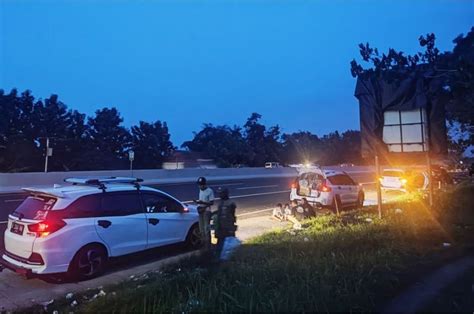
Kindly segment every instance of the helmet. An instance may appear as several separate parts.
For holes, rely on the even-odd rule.
[[[205,177],[199,177],[197,181],[197,184],[200,185],[206,185],[207,183],[207,181]]]

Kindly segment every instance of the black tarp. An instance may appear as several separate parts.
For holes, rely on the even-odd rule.
[[[363,157],[373,156],[376,154],[385,154],[388,152],[386,146],[382,140],[384,120],[384,111],[395,110],[411,110],[419,108],[425,108],[428,119],[428,134],[430,154],[438,155],[447,153],[447,144],[445,108],[445,99],[439,91],[441,87],[440,82],[434,79],[427,78],[427,76],[414,75],[404,79],[391,82],[368,75],[364,77],[358,77],[355,92],[355,96],[359,99],[360,115],[361,141],[361,152]]]

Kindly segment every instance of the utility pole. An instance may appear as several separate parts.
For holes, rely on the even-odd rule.
[[[45,161],[45,168],[44,172],[47,173],[48,171],[48,159],[51,153],[52,156],[52,149],[50,152],[49,141],[49,137],[47,137],[46,140],[46,144]]]
[[[378,210],[378,214],[379,218],[382,218],[382,194],[381,190],[380,173],[380,168],[379,159],[378,155],[375,156],[376,178],[376,182],[377,198]]]
[[[133,178],[133,166],[134,156],[134,152],[133,150],[129,150],[128,155],[129,155],[130,167],[131,175]]]

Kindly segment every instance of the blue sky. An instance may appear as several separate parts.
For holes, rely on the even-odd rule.
[[[355,80],[351,77],[349,62],[359,55],[357,45],[365,41],[384,51],[391,47],[410,53],[418,51],[418,35],[435,32],[440,50],[452,49],[452,40],[460,33],[466,33],[474,23],[474,1],[407,0],[301,1],[242,0],[238,1],[214,0],[133,1],[91,0],[0,0],[0,87],[8,91],[15,86],[20,90],[30,89],[36,97],[44,98],[55,92],[71,108],[92,115],[94,111],[105,106],[117,106],[128,126],[143,121],[163,120],[168,122],[175,146],[191,138],[193,131],[198,131],[203,123],[242,125],[252,112],[263,114],[263,122],[268,125],[279,124],[285,132],[308,130],[320,135],[332,130],[359,129],[358,104],[353,95]]]

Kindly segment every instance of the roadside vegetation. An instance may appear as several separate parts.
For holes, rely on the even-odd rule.
[[[264,234],[241,246],[230,261],[222,263],[212,263],[204,256],[191,260],[169,269],[145,275],[114,286],[105,287],[99,297],[89,300],[99,291],[90,291],[74,297],[78,304],[72,309],[73,299],[57,301],[50,306],[47,311],[128,312],[224,312],[235,311],[258,312],[349,311],[368,311],[379,310],[400,291],[419,277],[444,263],[465,253],[474,242],[474,184],[461,184],[437,197],[435,207],[430,210],[421,195],[387,204],[384,209],[384,219],[378,219],[375,208],[346,212],[340,216],[330,215],[320,216],[305,223],[303,230],[282,229]]]

